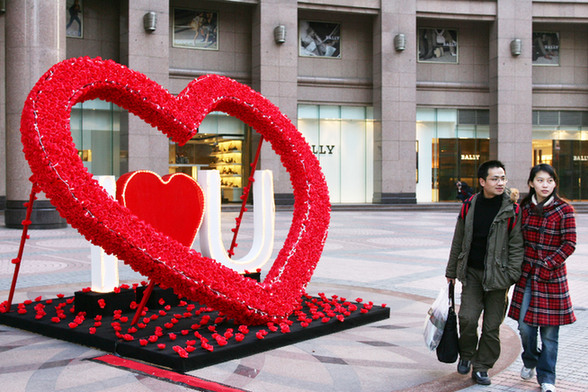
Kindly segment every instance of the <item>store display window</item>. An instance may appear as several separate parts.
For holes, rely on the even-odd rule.
[[[170,141],[169,152],[169,173],[181,172],[189,175],[196,179],[198,170],[219,170],[221,178],[221,189],[223,202],[240,203],[243,192],[243,187],[246,186],[250,171],[249,165],[250,159],[250,138],[251,132],[248,126],[239,120],[222,113],[215,112],[208,115],[201,124],[199,131],[192,139],[182,146]]]
[[[116,104],[96,99],[76,104],[72,108],[70,122],[71,133],[79,155],[88,171],[95,175],[109,175],[120,176],[120,161],[121,157],[120,142],[120,116],[121,110]]]
[[[477,169],[481,163],[489,159],[489,112],[485,110],[471,110],[421,108],[417,110],[417,139],[418,143],[417,162],[418,171],[417,186],[417,202],[457,201],[457,181],[464,182],[473,189],[477,189]]]
[[[444,63],[458,63],[458,33],[456,29],[440,28],[418,28],[418,61],[421,62]]]
[[[371,107],[327,106],[329,105],[298,105],[298,128],[310,145],[312,150],[319,160],[322,169],[327,181],[331,203],[372,203],[373,195],[373,111]]]
[[[533,164],[546,163],[552,165],[557,171],[559,178],[559,193],[568,199],[578,201],[588,199],[588,112],[572,111],[533,111]]]

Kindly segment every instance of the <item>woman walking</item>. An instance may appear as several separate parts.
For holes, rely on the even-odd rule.
[[[521,277],[514,290],[509,316],[517,321],[523,348],[522,359],[524,364],[520,374],[523,379],[531,379],[535,373],[542,392],[555,392],[556,366],[558,347],[559,326],[573,323],[576,320],[570,300],[565,260],[574,252],[576,243],[576,226],[573,207],[559,197],[557,190],[558,184],[558,177],[553,167],[547,164],[539,164],[532,168],[528,179],[529,193],[521,202],[522,212],[522,228],[525,245],[525,251]],[[538,347],[538,332],[541,337],[541,348]]]

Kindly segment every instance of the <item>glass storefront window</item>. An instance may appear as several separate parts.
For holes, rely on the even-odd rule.
[[[417,202],[456,201],[456,190],[455,183],[460,180],[475,189],[477,185],[477,167],[489,157],[489,133],[488,110],[468,110],[425,108],[418,108],[416,129],[418,145],[417,162],[418,171],[417,184]]]
[[[182,146],[170,141],[169,152],[169,173],[181,172],[197,178],[197,169],[212,170],[219,170],[221,178],[222,198],[224,202],[242,202],[241,198],[244,186],[246,186],[250,171],[249,165],[250,159],[250,128],[241,121],[222,112],[212,112],[203,120],[198,132],[192,139]]]
[[[534,111],[533,116],[533,165],[544,163],[552,165],[556,170],[560,179],[559,194],[571,200],[588,200],[588,112],[550,111]]]
[[[373,198],[373,109],[369,107],[358,107],[315,105],[298,105],[298,129],[304,136],[319,160],[329,188],[330,199],[331,203],[371,203]]]
[[[97,99],[76,104],[72,109],[70,123],[72,137],[85,167],[94,175],[109,175],[120,176],[120,116],[121,110],[117,105]]]

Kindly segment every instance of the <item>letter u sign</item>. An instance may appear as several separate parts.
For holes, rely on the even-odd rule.
[[[213,259],[228,267],[238,271],[245,269],[253,271],[261,267],[270,259],[273,249],[275,222],[275,207],[273,193],[273,179],[272,172],[268,170],[259,170],[254,173],[253,195],[254,205],[254,236],[251,248],[245,256],[239,259],[230,259],[222,241],[221,228],[221,202],[220,173],[216,170],[198,170],[198,181],[205,195],[205,209],[204,218],[199,233],[200,244],[202,255]]]

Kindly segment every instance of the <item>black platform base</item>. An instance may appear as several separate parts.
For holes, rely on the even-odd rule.
[[[38,200],[34,202],[30,220],[32,222],[28,229],[55,229],[67,227],[67,223],[65,219],[63,219],[49,200]],[[5,226],[8,228],[23,229],[22,222],[26,217],[27,209],[24,205],[28,200],[6,200],[5,205]]]
[[[58,298],[13,305],[10,312],[0,313],[0,323],[53,338],[92,347],[121,356],[135,359],[172,369],[179,372],[185,372],[306,340],[389,318],[391,309],[369,303],[350,302],[343,298],[312,297],[304,295],[301,308],[282,323],[248,327],[237,325],[211,309],[193,302],[180,300],[173,306],[165,303],[165,293],[154,290],[153,294],[159,309],[148,308],[135,326],[129,325],[134,315],[135,300],[128,304],[129,290],[124,290],[105,299],[106,306],[97,308],[84,302],[89,298],[96,301],[102,297],[87,293],[67,298]],[[75,308],[83,303],[90,312],[104,312],[91,318]],[[112,303],[124,304],[122,308],[111,310]]]

